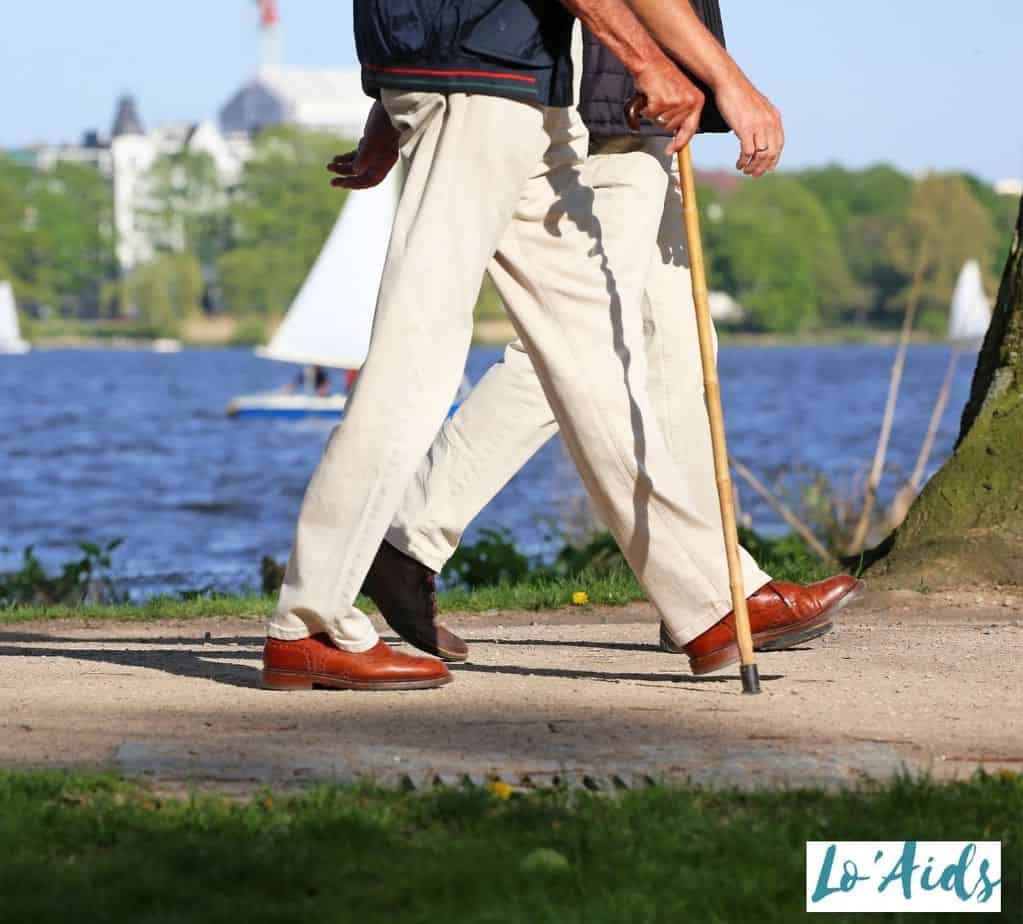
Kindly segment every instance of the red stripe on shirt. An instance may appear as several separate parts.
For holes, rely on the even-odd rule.
[[[366,66],[369,71],[411,75],[470,77],[478,77],[521,82],[531,84],[536,84],[536,78],[518,74],[465,70],[448,70]]]

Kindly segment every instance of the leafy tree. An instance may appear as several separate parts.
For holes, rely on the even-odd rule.
[[[962,173],[961,177],[968,187],[972,195],[988,210],[994,223],[996,233],[995,244],[990,254],[989,269],[994,279],[1000,273],[1008,256],[1008,242],[1011,238],[1016,217],[1019,201],[1017,197],[998,194],[989,183],[968,173]]]
[[[863,298],[852,317],[860,325],[883,315],[883,306],[897,294],[905,283],[902,273],[892,264],[887,241],[895,229],[905,222],[913,189],[913,179],[886,165],[877,165],[861,171],[853,171],[837,166],[801,171],[798,178],[816,194],[831,217],[839,236],[840,243],[851,273],[863,290]]]
[[[288,307],[314,262],[345,201],[345,192],[331,187],[325,167],[331,158],[349,145],[332,135],[282,127],[264,131],[257,140],[254,156],[246,165],[241,184],[229,209],[234,248],[218,261],[226,306],[234,314],[280,315]]]
[[[932,174],[919,181],[914,188],[905,223],[894,229],[887,241],[892,263],[902,277],[903,285],[900,293],[891,306],[901,315],[918,261],[923,261],[924,272],[918,309],[921,327],[936,334],[943,334],[947,327],[948,310],[955,283],[964,263],[970,259],[978,259],[984,268],[990,266],[990,256],[997,247],[997,237],[991,213],[973,195],[968,184],[961,176]],[[994,286],[989,270],[985,273],[988,292]]]
[[[179,335],[182,320],[199,313],[203,289],[202,273],[197,259],[193,254],[160,254],[147,263],[135,269],[124,282],[126,300],[136,308],[152,333],[158,336],[174,337]]]
[[[773,176],[742,184],[736,192],[721,203],[720,219],[709,224],[708,244],[715,257],[715,279],[750,310],[752,322],[756,329],[773,332],[796,333],[819,326],[824,318],[834,316],[844,308],[856,305],[863,296],[848,271],[832,220],[816,196],[793,176]]]
[[[36,298],[48,297],[58,301],[64,312],[81,316],[96,316],[101,308],[106,287],[116,274],[116,260],[114,246],[112,191],[108,180],[91,167],[70,163],[59,163],[52,171],[32,173],[27,189],[28,222],[32,237],[33,261],[26,281],[34,287]]]
[[[924,488],[899,529],[869,557],[880,564],[873,570],[884,584],[913,588],[924,582],[932,587],[953,586],[972,583],[1023,585],[1023,467],[1019,448],[1023,445],[1023,207],[1022,203],[992,320],[975,371],[970,398],[963,413],[959,439],[954,454]]]
[[[32,169],[16,163],[9,158],[0,156],[0,278],[8,279],[13,283],[19,298],[42,302],[53,302],[56,295],[45,276],[45,259],[39,248],[37,231],[28,195],[29,187],[33,179]]]
[[[228,245],[227,197],[214,160],[208,153],[185,150],[161,157],[149,172],[149,197],[151,205],[142,217],[144,226],[159,251],[182,252],[194,255],[203,267],[212,266]]]

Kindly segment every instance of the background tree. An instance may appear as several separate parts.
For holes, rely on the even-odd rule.
[[[781,175],[741,184],[736,192],[721,201],[721,219],[709,223],[708,248],[714,255],[714,283],[733,294],[750,312],[753,328],[769,332],[799,333],[817,327],[859,304],[864,295],[850,275],[832,219],[815,195],[794,177]]]
[[[951,296],[958,276],[966,260],[977,259],[983,268],[989,267],[998,246],[996,230],[990,211],[974,197],[962,176],[932,174],[919,181],[913,190],[906,221],[894,229],[887,241],[892,263],[903,278],[903,292],[889,303],[900,319],[918,260],[924,259],[924,272],[918,311],[918,327],[937,335],[945,335]],[[988,292],[993,288],[993,276],[989,270],[984,274]]]
[[[887,244],[889,236],[905,222],[914,185],[911,178],[887,165],[877,165],[860,171],[851,171],[838,166],[803,171],[797,174],[802,183],[814,192],[831,217],[850,271],[861,289],[862,299],[845,319],[861,326],[873,321],[886,319],[885,306],[905,285],[903,274],[892,263]]]
[[[1023,585],[1023,206],[1022,202],[992,321],[979,357],[969,399],[963,414],[957,447],[952,457],[927,484],[902,525],[870,558],[881,562],[873,569],[883,583],[896,586],[957,586],[970,583]]]
[[[36,267],[35,281],[59,305],[61,314],[78,317],[96,317],[103,311],[103,295],[116,274],[113,223],[113,200],[109,181],[92,168],[71,163],[59,163],[51,171],[34,173],[28,188],[29,223],[34,236],[34,245],[42,263]]]
[[[187,253],[165,253],[158,255],[145,264],[136,268],[123,283],[127,303],[136,307],[150,334],[161,337],[179,337],[183,320],[200,312],[204,286],[200,265],[195,255]]]
[[[254,156],[246,165],[242,180],[229,209],[233,248],[217,261],[226,308],[237,316],[253,314],[277,318],[287,309],[312,266],[345,201],[346,192],[331,187],[325,167],[335,154],[351,146],[336,136],[290,128],[277,128],[263,132],[258,138]]]
[[[159,251],[193,254],[204,268],[212,268],[229,244],[228,193],[223,187],[213,158],[208,153],[183,150],[175,154],[161,157],[153,166],[148,176],[150,205],[142,217],[144,227]]]
[[[29,199],[29,189],[34,178],[34,171],[0,155],[0,278],[8,279],[13,283],[18,299],[53,305],[57,299],[48,272],[45,256],[41,249],[35,212]]]

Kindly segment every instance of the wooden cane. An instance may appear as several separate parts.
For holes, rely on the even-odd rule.
[[[714,463],[724,536],[737,640],[741,661],[740,672],[744,694],[759,694],[761,690],[759,671],[755,657],[740,558],[738,536],[714,343],[691,151],[688,144],[678,155],[682,202],[690,263],[691,280],[703,371],[705,395],[711,433]],[[646,100],[639,95],[626,106],[626,117],[630,127],[638,131],[640,114],[646,105]]]

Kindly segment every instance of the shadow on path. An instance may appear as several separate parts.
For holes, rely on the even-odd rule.
[[[113,666],[151,669],[190,679],[201,679],[243,688],[261,688],[260,667],[229,663],[236,660],[261,661],[261,639],[236,638],[215,640],[189,649],[162,650],[158,648],[100,649],[85,647],[52,647],[63,641],[70,645],[82,645],[82,639],[60,639],[49,637],[47,646],[31,647],[0,646],[0,657],[19,658],[63,658]],[[560,679],[591,680],[610,683],[639,682],[694,685],[738,683],[738,678],[730,675],[697,676],[667,672],[630,673],[550,667],[535,667],[468,663],[453,666],[454,672]],[[145,640],[125,639],[127,644],[180,644],[180,639]],[[218,642],[222,645],[253,645],[250,650],[218,651]],[[763,675],[764,682],[780,679],[785,675]],[[113,639],[94,639],[89,642],[118,643]]]

